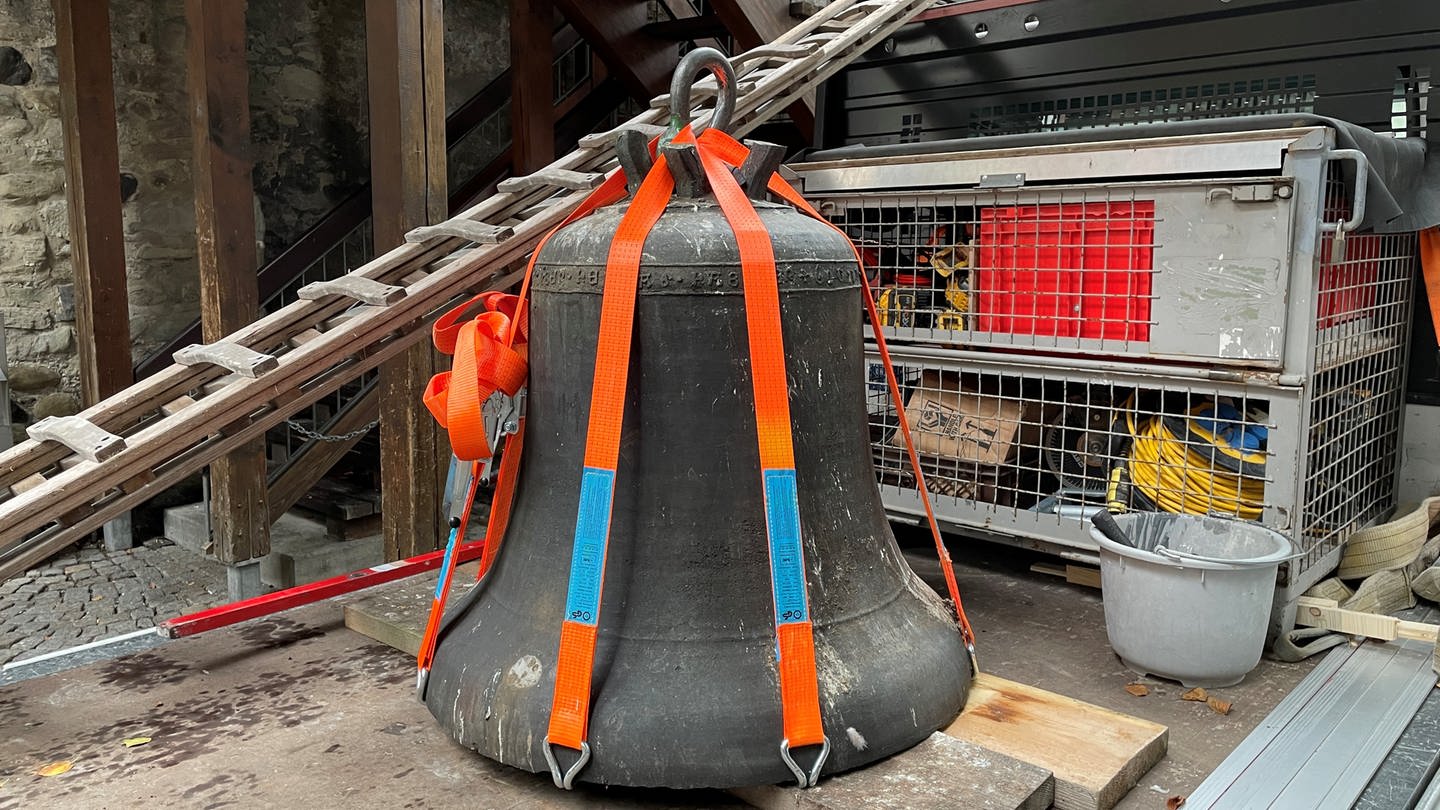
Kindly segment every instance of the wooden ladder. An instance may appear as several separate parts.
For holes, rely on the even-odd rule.
[[[575,150],[534,175],[505,183],[499,192],[445,223],[412,231],[407,242],[340,278],[302,290],[301,299],[213,343],[176,351],[174,365],[72,417],[32,425],[29,439],[0,455],[0,581],[21,572],[280,423],[284,419],[428,336],[430,323],[449,303],[482,290],[508,288],[518,276],[507,272],[531,252],[541,237],[565,219],[614,161],[614,143],[620,129],[635,128],[657,134],[669,116],[660,98],[648,110],[609,132],[586,136]],[[740,78],[731,134],[741,137],[875,46],[930,5],[933,0],[836,0],[774,41],[732,59]],[[693,97],[713,96],[714,78],[700,79]]]

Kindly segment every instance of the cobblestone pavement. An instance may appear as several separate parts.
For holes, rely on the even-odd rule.
[[[161,538],[125,551],[108,552],[96,542],[88,542],[20,576],[0,583],[0,664],[153,626],[156,622],[228,602],[225,567]]]

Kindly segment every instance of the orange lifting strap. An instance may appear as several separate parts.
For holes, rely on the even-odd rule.
[[[673,142],[695,145],[713,192],[737,238],[740,251],[771,570],[782,711],[781,754],[803,787],[814,783],[829,751],[821,720],[813,640],[805,580],[777,278],[770,236],[731,173],[749,154],[748,148],[714,128],[695,138],[687,127]],[[556,667],[556,680],[545,750],[556,784],[567,789],[590,758],[587,736],[594,660],[642,247],[673,193],[673,179],[661,154],[640,185],[619,226],[608,257],[570,581]],[[570,217],[542,240],[532,256],[519,296],[478,297],[444,316],[435,331],[437,347],[456,353],[454,373],[437,375],[426,392],[426,404],[449,430],[458,457],[486,458],[490,451],[480,413],[486,399],[497,391],[513,396],[524,384],[525,306],[535,260],[552,234],[600,207],[617,201],[625,195],[625,174],[616,170]],[[896,410],[962,635],[974,661],[974,636],[963,609],[950,560],[936,523],[903,407]],[[521,454],[522,428],[504,454],[482,560],[481,576],[489,568],[505,531]],[[777,173],[768,180],[769,190],[821,222],[827,222]],[[882,333],[873,329],[893,401],[903,401]],[[423,649],[432,652],[445,596],[438,591]],[[792,748],[822,746],[808,773],[793,762]],[[863,295],[872,325],[879,322],[867,278],[859,267]],[[553,751],[558,746],[580,752],[576,762],[562,770]],[[462,323],[465,312],[478,302],[485,311]]]

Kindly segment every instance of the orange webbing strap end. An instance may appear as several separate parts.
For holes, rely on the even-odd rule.
[[[1429,307],[1437,337],[1437,345],[1440,345],[1440,227],[1431,227],[1420,231],[1420,253],[1422,274],[1426,289]]]
[[[516,431],[507,437],[498,474],[497,482],[488,519],[483,548],[477,579],[484,578],[493,563],[507,529],[515,492],[523,449],[525,418],[520,417]]]
[[[524,384],[528,373],[528,364],[523,349],[525,328],[513,321],[511,315],[518,307],[517,296],[487,292],[446,313],[435,325],[434,338],[437,349],[454,354],[453,369],[432,376],[423,395],[424,403],[440,425],[448,430],[456,457],[462,460],[486,459],[491,456],[482,413],[484,404],[497,390],[513,397]],[[462,320],[466,311],[477,301],[485,306],[485,311],[468,320]],[[519,350],[513,346],[517,334],[521,345]]]
[[[556,785],[568,790],[591,756],[587,738],[595,646],[601,607],[605,563],[624,410],[635,309],[644,242],[666,207],[673,189],[673,180],[663,157],[656,160],[619,224],[607,261],[577,516],[564,618],[561,629],[551,716],[543,749]],[[567,768],[562,768],[554,752],[557,745],[580,752],[577,760]]]
[[[781,756],[802,788],[815,785],[831,749],[822,724],[812,624],[810,620],[796,476],[777,271],[771,238],[751,202],[729,171],[732,164],[706,146],[715,139],[702,137],[696,146],[712,190],[737,240],[741,263],[746,317],[776,627],[783,734]],[[821,748],[809,769],[797,765],[792,750],[817,745]],[[741,162],[747,150],[742,149],[733,156]]]
[[[974,649],[975,636],[964,610],[950,557],[940,532],[903,405],[903,400],[883,332],[873,296],[860,254],[851,243],[861,275],[862,293],[892,400],[897,406],[899,429],[904,439],[921,498],[958,622],[971,657],[973,670],[979,672]],[[777,173],[770,178],[768,185],[769,190],[818,221],[826,224],[850,241],[844,232],[826,219]],[[707,144],[714,153],[732,165],[738,165],[747,150],[730,136],[708,129],[698,140]]]

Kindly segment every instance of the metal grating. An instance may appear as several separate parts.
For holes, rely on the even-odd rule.
[[[895,340],[905,406],[939,516],[952,526],[969,526],[1071,547],[1089,548],[1087,517],[1113,503],[1124,509],[1235,515],[1284,531],[1307,555],[1289,566],[1290,582],[1301,590],[1351,531],[1384,518],[1393,507],[1416,235],[1321,234],[1314,266],[1290,267],[1293,235],[1288,208],[1263,201],[1272,186],[1252,181],[1178,181],[1169,183],[961,189],[939,192],[878,192],[818,197],[819,209],[855,241],[879,290],[881,323]],[[1283,345],[1309,347],[1309,355],[1275,359],[1270,372],[1224,371],[1224,356],[1201,346],[1184,358],[1155,348],[1176,335],[1188,341],[1176,312],[1201,289],[1240,289],[1241,276],[1182,262],[1194,242],[1166,219],[1214,226],[1207,230],[1269,235],[1244,242],[1251,256],[1273,255],[1275,270],[1245,295],[1279,304],[1261,311],[1217,304],[1205,317],[1248,333],[1284,333]],[[898,417],[877,365],[871,365],[867,397],[875,463],[888,508],[905,515],[918,507],[907,457],[896,435]],[[1349,218],[1337,163],[1321,219],[1331,224]],[[1294,313],[1286,301],[1308,301],[1309,313]],[[1210,240],[1204,249],[1218,252],[1227,247]]]
[[[882,324],[896,330],[935,330],[939,339],[955,342],[981,342],[1027,348],[1105,349],[1112,352],[1144,352],[1155,322],[1152,315],[1156,215],[1154,200],[1139,197],[1134,187],[1096,187],[1031,191],[977,191],[938,195],[882,195],[822,201],[820,210],[855,242],[878,289]]]
[[[1394,137],[1427,139],[1428,134],[1429,99],[1431,88],[1431,76],[1429,67],[1405,65],[1398,68],[1394,94],[1391,107],[1391,130]]]
[[[1062,131],[1078,129],[1266,114],[1313,112],[1317,95],[1314,75],[1290,75],[1118,93],[1056,98],[978,108],[971,114],[967,137]]]
[[[1112,502],[1130,510],[1236,515],[1256,521],[1266,517],[1272,499],[1286,497],[1269,468],[1271,437],[1278,429],[1263,391],[1205,386],[1140,387],[1104,382],[1083,374],[1062,372],[984,371],[909,365],[899,369],[906,412],[930,493],[988,514],[1029,512],[1075,522],[1066,531],[1083,536],[1088,529],[1079,523]],[[881,484],[913,490],[915,482],[898,428],[898,417],[876,364],[870,365],[870,422],[873,456]],[[1283,520],[1282,512],[1272,511],[1267,516],[1276,523]]]
[[[1404,381],[1417,236],[1413,234],[1348,234],[1339,248],[1332,237],[1322,234],[1319,272],[1316,277],[1317,325],[1314,348],[1314,376],[1308,416],[1308,457],[1303,499],[1303,533],[1312,543],[1307,565],[1338,546],[1353,531],[1383,518],[1393,507],[1403,409]],[[1348,217],[1343,185],[1334,173],[1328,184],[1325,220],[1333,222]]]

